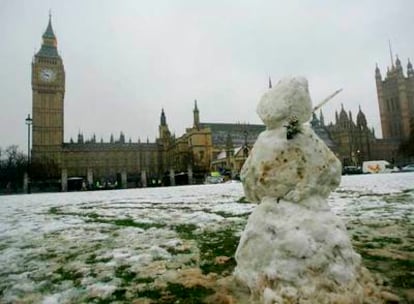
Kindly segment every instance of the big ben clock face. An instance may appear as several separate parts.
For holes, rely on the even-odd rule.
[[[49,82],[53,81],[56,77],[56,74],[54,70],[48,68],[44,68],[40,70],[40,78],[42,81]]]

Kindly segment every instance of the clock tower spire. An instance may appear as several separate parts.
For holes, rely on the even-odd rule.
[[[52,17],[49,12],[49,17],[48,24],[45,31],[42,36],[42,43],[40,49],[35,55],[32,62],[32,95],[33,137],[32,157],[33,161],[52,163],[58,166],[61,164],[64,135],[64,104],[65,82],[65,73],[62,59],[59,54],[57,48],[57,40],[52,25]]]

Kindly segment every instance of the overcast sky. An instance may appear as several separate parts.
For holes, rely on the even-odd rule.
[[[58,40],[58,50],[63,59],[66,73],[65,117],[65,141],[75,138],[80,130],[87,138],[95,134],[98,140],[102,137],[108,142],[111,132],[117,138],[122,130],[128,138],[154,141],[157,135],[161,109],[164,108],[170,130],[178,136],[191,126],[194,100],[198,100],[201,122],[261,123],[256,113],[256,106],[261,96],[267,89],[269,75],[274,83],[286,75],[302,75],[308,78],[314,105],[340,87],[344,91],[323,108],[326,120],[332,120],[341,103],[356,116],[359,104],[366,113],[369,125],[375,127],[377,136],[381,135],[374,75],[375,64],[378,63],[383,75],[390,62],[388,39],[392,42],[393,53],[401,59],[405,72],[408,58],[414,59],[414,0],[381,1],[271,0],[266,1],[218,0],[201,1],[187,0],[128,1],[78,0],[64,1],[0,0],[0,147],[18,144],[24,152],[27,148],[27,129],[24,120],[31,111],[31,59],[41,46],[41,37],[47,27],[49,8],[52,12],[52,25]]]

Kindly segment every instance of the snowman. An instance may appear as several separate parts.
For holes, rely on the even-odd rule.
[[[241,171],[241,177],[245,194],[247,200],[258,205],[250,216],[243,232],[235,255],[237,263],[234,273],[236,280],[250,290],[252,303],[363,303],[363,289],[359,283],[360,273],[360,256],[354,252],[344,224],[331,210],[327,202],[327,196],[340,184],[341,172],[341,164],[334,154],[315,133],[308,122],[312,114],[312,104],[306,79],[302,77],[284,78],[273,88],[266,92],[258,104],[257,112],[267,128],[260,134],[252,150]]]

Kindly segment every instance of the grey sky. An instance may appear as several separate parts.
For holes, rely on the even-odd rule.
[[[27,128],[23,121],[31,109],[31,57],[41,46],[41,37],[47,25],[49,8],[52,10],[52,24],[58,40],[58,49],[63,59],[66,72],[65,118],[65,141],[76,137],[80,129],[87,138],[95,133],[98,140],[102,137],[108,142],[111,132],[117,138],[121,130],[134,141],[149,139],[153,141],[157,135],[161,108],[164,108],[170,130],[178,136],[191,126],[194,99],[198,100],[201,122],[238,122],[261,123],[255,111],[259,99],[267,87],[269,75],[275,84],[282,76],[300,74],[308,78],[314,104],[340,87],[343,92],[322,109],[329,122],[342,104],[356,116],[359,104],[367,116],[368,122],[380,135],[380,126],[374,76],[374,68],[377,61],[383,76],[390,61],[388,38],[392,41],[394,54],[398,54],[406,71],[407,58],[414,57],[413,27],[414,13],[414,0],[379,1],[271,0],[267,1],[213,0],[208,1],[178,0],[139,1],[135,0],[111,1],[94,0],[48,1],[0,0],[0,147],[17,144],[25,151],[27,144]]]

